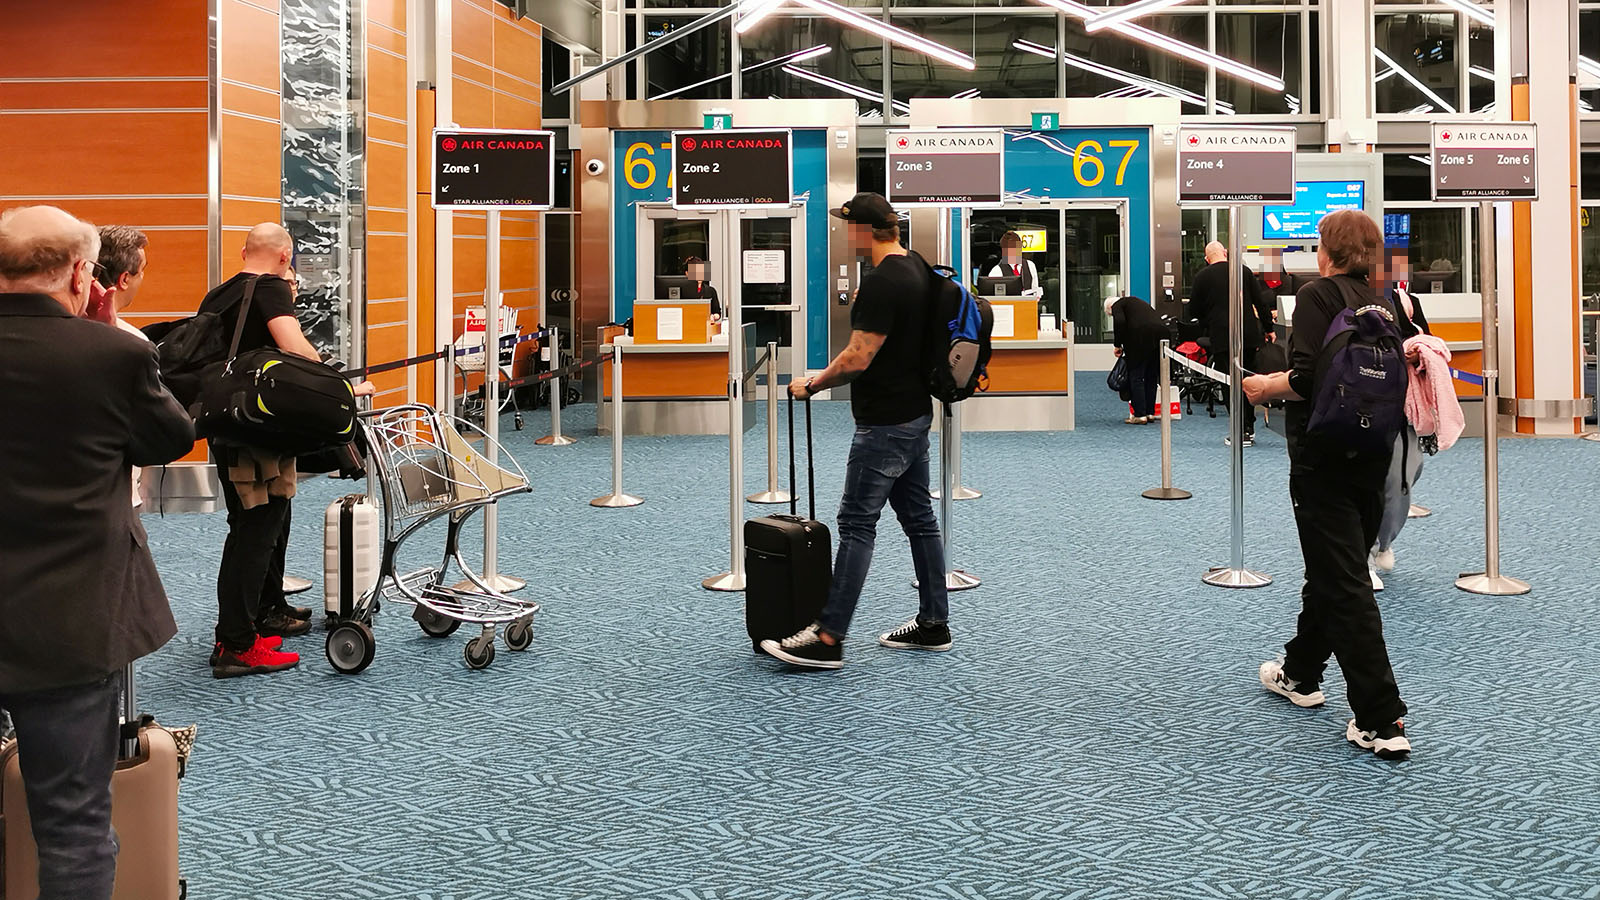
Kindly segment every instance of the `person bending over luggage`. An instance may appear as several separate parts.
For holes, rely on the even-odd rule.
[[[1411,750],[1402,719],[1408,709],[1401,699],[1384,640],[1382,620],[1367,569],[1368,550],[1378,536],[1389,453],[1359,455],[1336,441],[1332,435],[1306,433],[1319,372],[1325,370],[1324,337],[1343,309],[1376,304],[1394,314],[1386,299],[1377,296],[1367,277],[1382,246],[1382,234],[1370,217],[1357,209],[1331,213],[1319,223],[1319,268],[1323,276],[1299,290],[1293,318],[1290,373],[1249,376],[1241,386],[1252,403],[1284,399],[1290,467],[1290,492],[1305,565],[1305,579],[1297,631],[1281,660],[1263,663],[1258,671],[1264,687],[1302,707],[1319,707],[1326,701],[1320,686],[1328,658],[1335,657],[1345,677],[1349,703],[1355,715],[1347,724],[1346,739],[1387,758],[1403,756]]]
[[[291,502],[296,486],[295,458],[272,451],[213,440],[209,442],[227,510],[229,532],[224,544],[217,582],[218,616],[210,662],[214,678],[225,678],[276,671],[297,665],[299,654],[279,650],[283,639],[309,632],[311,609],[289,605],[283,592],[284,563],[291,522]],[[239,353],[270,347],[311,360],[322,359],[304,335],[294,311],[294,289],[290,279],[293,248],[289,232],[273,222],[252,227],[242,251],[242,271],[208,293],[199,310],[219,315],[226,334],[233,334],[244,311]],[[365,381],[355,389],[358,395],[371,395],[373,386]],[[253,284],[248,311],[244,310],[244,297]]]
[[[839,669],[843,661],[843,645],[872,560],[878,520],[885,504],[892,506],[908,539],[919,585],[920,607],[917,616],[898,628],[878,636],[879,644],[894,649],[948,650],[951,646],[945,564],[940,531],[930,497],[928,452],[932,407],[923,365],[929,275],[925,262],[901,247],[897,215],[883,196],[862,192],[831,214],[846,221],[853,252],[870,258],[874,268],[861,282],[852,309],[850,342],[821,374],[789,384],[792,398],[806,400],[824,389],[852,382],[851,407],[856,424],[837,521],[839,545],[828,597],[818,622],[781,641],[762,641],[766,653],[796,666]]]
[[[132,465],[164,465],[190,451],[195,440],[193,421],[160,381],[154,346],[104,323],[85,319],[93,290],[96,305],[110,300],[93,282],[100,240],[95,228],[54,207],[36,206],[0,212],[0,419],[14,426],[0,430],[0,649],[0,703],[13,717],[29,818],[37,847],[39,900],[108,900],[112,895],[117,849],[111,827],[111,781],[118,755],[118,713],[123,670],[133,661],[158,649],[177,632],[174,619],[128,492]]]
[[[1189,314],[1204,325],[1210,341],[1211,366],[1226,374],[1230,366],[1229,315],[1229,278],[1228,251],[1221,243],[1214,241],[1206,245],[1205,258],[1208,265],[1197,274],[1192,284]],[[1240,264],[1241,289],[1244,301],[1242,363],[1244,368],[1253,370],[1257,368],[1256,351],[1273,335],[1272,306],[1258,288],[1258,280],[1249,268]],[[1245,447],[1253,444],[1255,421],[1254,407],[1248,400],[1241,411]]]
[[[1155,418],[1160,371],[1159,366],[1165,364],[1160,355],[1160,342],[1170,334],[1161,317],[1146,301],[1133,296],[1107,298],[1104,308],[1113,321],[1115,354],[1126,360],[1133,413],[1127,420],[1126,424],[1145,424]]]

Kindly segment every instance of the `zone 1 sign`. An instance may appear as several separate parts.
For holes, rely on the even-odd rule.
[[[554,133],[549,131],[522,131],[455,129],[434,131],[432,185],[433,209],[550,209],[554,198]]]
[[[751,130],[730,129],[672,132],[673,207],[679,209],[702,209],[734,206],[748,208],[787,208],[792,201],[792,133],[788,130]]]

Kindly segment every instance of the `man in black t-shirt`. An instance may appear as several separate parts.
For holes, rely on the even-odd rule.
[[[298,654],[279,651],[282,639],[310,631],[311,609],[288,605],[283,592],[283,578],[295,477],[293,457],[213,441],[209,445],[228,512],[229,533],[224,545],[217,584],[219,613],[211,662],[214,677],[222,678],[276,671],[297,665]],[[249,231],[242,251],[242,271],[210,291],[198,309],[218,314],[230,337],[244,315],[238,348],[239,353],[271,347],[318,362],[322,358],[306,338],[295,315],[293,286],[289,279],[294,248],[289,233],[279,225],[265,222]],[[355,393],[372,394],[372,384],[363,382]],[[243,302],[252,284],[248,309]]]
[[[1205,258],[1208,265],[1197,274],[1192,284],[1188,311],[1191,318],[1203,324],[1210,342],[1211,367],[1228,374],[1230,363],[1229,319],[1229,267],[1226,248],[1215,240],[1205,247]],[[1256,352],[1273,332],[1271,306],[1258,289],[1258,279],[1249,268],[1240,264],[1242,293],[1244,305],[1242,363],[1245,369],[1256,368]],[[1247,401],[1241,410],[1245,447],[1253,444],[1255,421],[1254,407]]]
[[[762,641],[762,650],[790,664],[816,668],[839,668],[842,664],[842,646],[872,560],[878,518],[885,504],[892,506],[909,540],[919,587],[920,613],[898,629],[879,635],[879,644],[893,649],[948,650],[951,645],[945,563],[939,526],[930,501],[928,452],[932,407],[924,366],[929,274],[925,261],[901,247],[897,214],[882,195],[863,192],[830,214],[847,222],[852,251],[871,260],[874,269],[861,281],[851,312],[851,341],[821,374],[789,384],[792,398],[803,400],[836,385],[853,383],[851,403],[856,425],[838,517],[839,547],[828,598],[818,622],[781,641]]]

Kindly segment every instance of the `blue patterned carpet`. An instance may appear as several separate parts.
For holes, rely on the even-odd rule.
[[[182,628],[178,639],[141,665],[143,700],[166,723],[201,723],[199,746],[183,790],[183,865],[196,898],[330,898],[654,898],[680,900],[899,898],[1600,898],[1600,653],[1595,644],[1600,446],[1578,441],[1503,442],[1503,569],[1535,585],[1525,598],[1480,598],[1453,589],[1454,576],[1482,564],[1481,441],[1429,460],[1416,496],[1436,514],[1408,526],[1381,606],[1417,752],[1408,764],[1388,764],[1343,743],[1343,683],[1334,673],[1325,710],[1298,710],[1260,690],[1255,668],[1290,636],[1300,583],[1282,440],[1266,431],[1248,455],[1248,563],[1276,577],[1270,588],[1236,593],[1201,585],[1204,568],[1227,561],[1227,491],[1222,419],[1187,418],[1177,425],[1176,482],[1197,496],[1179,504],[1139,499],[1157,480],[1158,429],[1121,426],[1125,409],[1090,389],[1075,433],[968,435],[965,479],[985,496],[958,506],[956,563],[983,577],[981,588],[954,596],[954,652],[902,656],[876,648],[872,635],[915,612],[909,553],[888,521],[841,673],[793,673],[749,653],[739,596],[704,592],[698,580],[727,567],[725,438],[629,439],[627,487],[648,500],[635,510],[593,510],[586,500],[609,490],[609,444],[594,436],[592,406],[567,417],[582,442],[564,450],[531,445],[547,424],[541,412],[507,441],[536,481],[537,493],[503,504],[501,568],[527,578],[543,604],[532,649],[473,673],[462,666],[464,635],[432,641],[397,607],[378,617],[378,659],[359,677],[336,676],[322,657],[322,632],[288,642],[306,663],[282,675],[214,682],[206,669],[221,516],[146,520]],[[302,484],[290,569],[320,579],[321,509],[346,487],[320,478]],[[831,521],[850,430],[845,404],[818,404],[819,496]],[[761,427],[748,435],[749,491],[765,478]]]

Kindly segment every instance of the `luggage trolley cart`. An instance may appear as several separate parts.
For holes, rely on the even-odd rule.
[[[536,601],[520,600],[492,589],[462,558],[459,537],[463,525],[472,514],[507,496],[532,491],[523,468],[481,429],[461,419],[451,421],[426,404],[409,404],[361,414],[382,495],[384,537],[379,574],[374,587],[360,595],[349,618],[332,624],[327,640],[327,657],[338,672],[351,674],[362,671],[372,660],[376,645],[370,625],[381,601],[393,600],[412,605],[414,618],[426,634],[443,639],[464,623],[482,626],[482,631],[465,645],[464,656],[469,669],[483,669],[493,663],[497,625],[505,625],[503,637],[508,649],[521,652],[532,644],[532,616],[541,609]],[[425,525],[442,517],[448,517],[446,543],[442,564],[400,575],[396,570],[399,547]],[[446,576],[452,560],[475,589],[452,588]],[[500,464],[493,464],[460,430],[485,446],[494,443]]]
[[[485,307],[477,306],[466,309],[463,334],[453,343],[455,372],[461,383],[461,390],[456,399],[456,410],[461,417],[477,423],[484,423],[487,392],[484,386],[473,392],[467,390],[469,373],[484,373],[487,380],[486,319]],[[522,337],[518,321],[520,310],[511,307],[501,306],[499,332],[502,341]],[[516,391],[501,389],[499,413],[513,412],[513,426],[520,431],[526,426],[516,399]],[[512,380],[516,348],[515,342],[501,347],[498,354],[498,375],[504,383]]]

